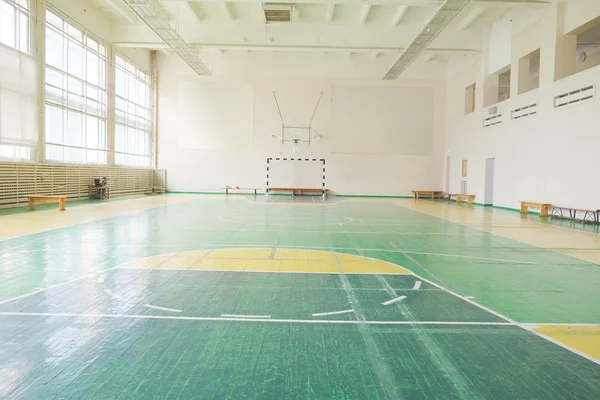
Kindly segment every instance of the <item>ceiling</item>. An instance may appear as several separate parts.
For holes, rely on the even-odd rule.
[[[279,54],[303,52],[330,54],[347,57],[369,57],[389,64],[397,58],[403,48],[407,46],[443,1],[439,0],[341,0],[337,3],[325,0],[280,0],[276,2],[292,5],[291,22],[266,23],[262,2],[248,0],[214,1],[153,0],[170,23],[172,27],[189,46],[205,54],[215,54],[221,57],[263,53],[273,57]],[[419,59],[419,63],[440,63],[440,71],[452,56],[478,54],[481,49],[482,28],[489,26],[509,13],[525,9],[546,7],[551,0],[473,0],[429,46]],[[103,13],[114,22],[115,30],[114,44],[123,47],[150,48],[168,51],[168,46],[142,22],[122,0],[89,0]]]

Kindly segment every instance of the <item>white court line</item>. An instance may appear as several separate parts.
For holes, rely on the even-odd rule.
[[[420,289],[422,282],[420,281],[416,281],[412,289],[412,290],[416,290]]]
[[[392,304],[403,300],[408,296],[402,296],[380,303],[383,305],[387,305]]]
[[[239,318],[246,319],[250,318],[254,320],[257,319],[269,319],[272,317],[268,315],[246,315],[226,314],[221,314],[221,317],[239,319]]]
[[[465,299],[473,299],[476,297],[474,296],[464,296]]]
[[[337,315],[341,314],[350,313],[354,312],[353,308],[348,310],[337,311],[331,312],[317,313],[313,313],[312,316],[320,316],[333,315]]]
[[[195,317],[173,316],[140,315],[130,314],[114,314],[92,313],[76,314],[78,313],[34,313],[12,312],[0,312],[0,316],[22,316],[29,317],[33,316],[44,317],[83,318],[110,318],[125,319],[158,320],[199,321],[224,321],[228,322],[232,321],[253,322],[282,323],[328,324],[371,325],[435,325],[468,326],[516,326],[516,324],[507,322],[487,322],[465,321],[395,321],[343,320],[321,320],[315,319],[311,320],[295,319],[273,319],[268,316],[250,316],[228,317]]]
[[[541,324],[521,324],[505,316],[471,300],[437,284],[437,283],[431,281],[414,274],[414,275],[427,282],[459,298],[504,320],[510,323],[536,335],[541,338],[545,339],[565,349],[583,357],[590,361],[600,365],[600,360],[583,353],[578,350],[558,341],[527,327],[530,326],[538,326]]]
[[[144,306],[148,308],[160,310],[171,312],[181,313],[182,311],[183,310],[169,308],[156,306],[149,304],[145,304]]]
[[[10,302],[29,297],[58,287],[72,283],[94,276],[99,273],[106,272],[118,267],[113,267],[108,269],[87,275],[82,276],[65,282],[56,284],[48,287],[42,288],[38,290],[12,298],[7,299],[0,302],[0,306]]]

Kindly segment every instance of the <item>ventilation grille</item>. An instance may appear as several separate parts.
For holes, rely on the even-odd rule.
[[[468,194],[467,187],[467,181],[463,180],[464,181],[461,181],[460,189],[460,193],[463,194]]]
[[[595,96],[595,85],[591,85],[583,88],[571,91],[554,97],[554,107],[559,108],[571,105],[588,101],[593,100]]]
[[[268,4],[263,4],[263,8],[266,22],[291,22],[292,14],[292,5],[290,4],[266,3]]]
[[[500,124],[502,123],[502,114],[498,114],[484,119],[483,122],[483,128],[488,127]]]
[[[107,177],[109,186],[111,190],[111,195],[119,195],[140,194],[152,186],[156,179],[154,170],[118,167],[79,165],[64,165],[25,163],[2,163],[0,165],[0,207],[8,207],[27,203],[26,196],[35,194],[44,195],[66,195],[71,199],[88,198],[89,188],[93,178]],[[165,174],[162,174],[162,178],[157,178],[165,183]]]
[[[532,116],[537,114],[538,110],[538,104],[537,102],[529,105],[512,110],[511,115],[511,119],[514,120],[526,117]]]

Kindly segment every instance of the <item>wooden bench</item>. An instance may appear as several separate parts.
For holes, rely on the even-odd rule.
[[[443,198],[444,192],[442,191],[422,190],[414,190],[412,191],[413,195],[413,198],[416,199],[423,195],[428,196],[433,199],[436,198]]]
[[[521,201],[521,206],[520,213],[523,214],[527,214],[529,208],[533,208],[540,209],[540,216],[543,217],[547,217],[549,214],[549,210],[552,206],[551,204],[547,203],[532,202],[526,201]]]
[[[575,208],[571,207],[567,207],[552,205],[552,212],[551,216],[554,218],[563,218],[568,219],[579,220],[585,223],[600,223],[600,210],[594,210]],[[577,213],[583,214],[583,218],[578,218]],[[569,216],[564,215],[568,211]]]
[[[273,191],[282,192],[289,192],[292,196],[297,195],[301,195],[309,193],[320,195],[324,194],[327,195],[329,191],[328,189],[318,188],[268,188],[268,193],[275,192]]]
[[[254,191],[255,196],[256,195],[258,190],[261,190],[261,188],[226,188],[228,187],[220,189],[225,190],[226,195],[228,195],[229,191],[235,191],[233,190],[242,191],[246,191],[246,190],[250,191]]]
[[[457,203],[461,203],[464,201],[462,200],[467,200],[468,204],[473,204],[474,202],[475,195],[469,194],[456,194],[456,201]]]
[[[35,210],[35,203],[54,203],[59,202],[59,211],[65,211],[65,203],[68,196],[58,195],[54,196],[38,195],[31,195],[27,196],[29,205],[29,210]]]

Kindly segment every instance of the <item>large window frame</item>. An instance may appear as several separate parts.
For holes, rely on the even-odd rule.
[[[33,57],[33,51],[35,20],[30,2],[30,0],[0,0],[0,46],[5,46],[10,48],[27,56]],[[10,143],[0,143],[0,160],[16,160],[31,161],[34,153],[33,147]]]
[[[141,69],[133,62],[121,54],[117,53],[115,59],[115,165],[121,165],[139,167],[152,167],[152,144],[153,140],[152,131],[152,91],[151,74]]]
[[[46,24],[45,28],[46,42],[45,77],[45,123],[44,142],[47,162],[86,164],[108,164],[109,145],[108,134],[108,93],[109,45],[53,8],[48,7],[46,11]]]
[[[30,0],[0,0],[0,44],[5,45],[26,54],[32,54],[32,32],[31,28],[36,25],[32,21],[32,10],[30,4]]]

